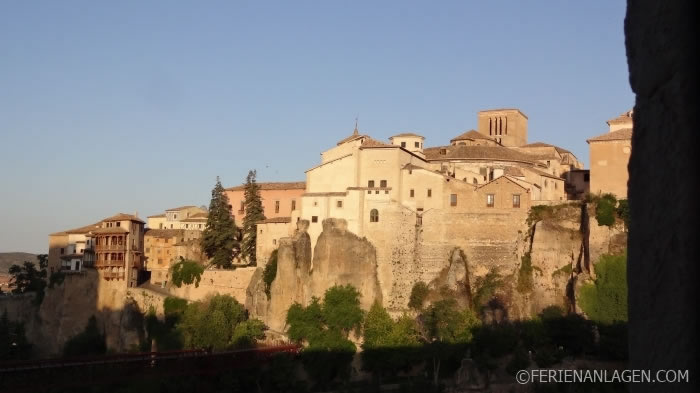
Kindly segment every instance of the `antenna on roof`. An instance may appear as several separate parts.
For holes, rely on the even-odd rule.
[[[353,133],[353,135],[358,135],[358,120],[359,116],[356,116],[355,127]]]

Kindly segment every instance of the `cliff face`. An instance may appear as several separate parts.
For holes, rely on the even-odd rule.
[[[307,231],[309,221],[301,220],[293,237],[281,239],[278,252],[277,273],[270,289],[270,301],[266,296],[261,274],[255,274],[248,290],[246,305],[252,315],[265,321],[272,331],[284,332],[287,309],[296,302],[306,306],[315,297],[322,298],[326,290],[332,286],[351,284],[361,292],[361,306],[367,310],[375,300],[381,301],[381,293],[377,275],[376,250],[366,239],[362,239],[347,231],[345,221],[338,219],[328,219],[323,221],[323,231],[316,244],[313,261],[311,257],[311,242]]]

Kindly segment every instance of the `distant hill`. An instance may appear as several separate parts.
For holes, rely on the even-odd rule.
[[[29,261],[37,263],[37,255],[35,254],[20,252],[9,252],[7,253],[0,253],[0,274],[7,274],[10,267],[14,264],[20,265],[25,261]]]

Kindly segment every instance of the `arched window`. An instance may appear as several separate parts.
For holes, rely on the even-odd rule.
[[[478,184],[478,182],[476,178],[473,178],[473,184]]]
[[[370,212],[370,222],[377,222],[379,221],[379,217],[378,210],[376,209],[372,209]]]

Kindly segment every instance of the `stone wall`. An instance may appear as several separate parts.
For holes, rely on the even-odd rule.
[[[243,304],[245,304],[246,298],[246,290],[256,269],[255,267],[243,267],[232,270],[205,270],[201,277],[201,281],[198,287],[191,285],[184,285],[180,288],[170,285],[167,288],[171,295],[193,301],[202,300],[211,295],[217,294],[226,295],[230,295]]]
[[[662,369],[689,370],[690,383],[657,385],[649,384],[631,384],[632,392],[652,392],[662,390],[669,392],[689,392],[698,390],[697,324],[698,269],[697,250],[698,205],[696,201],[698,178],[694,172],[698,162],[697,143],[698,139],[696,113],[698,101],[697,78],[697,2],[690,0],[663,2],[648,0],[628,0],[625,28],[626,44],[631,86],[636,95],[632,149],[629,165],[630,246],[628,275],[629,291],[629,333],[630,369]]]

